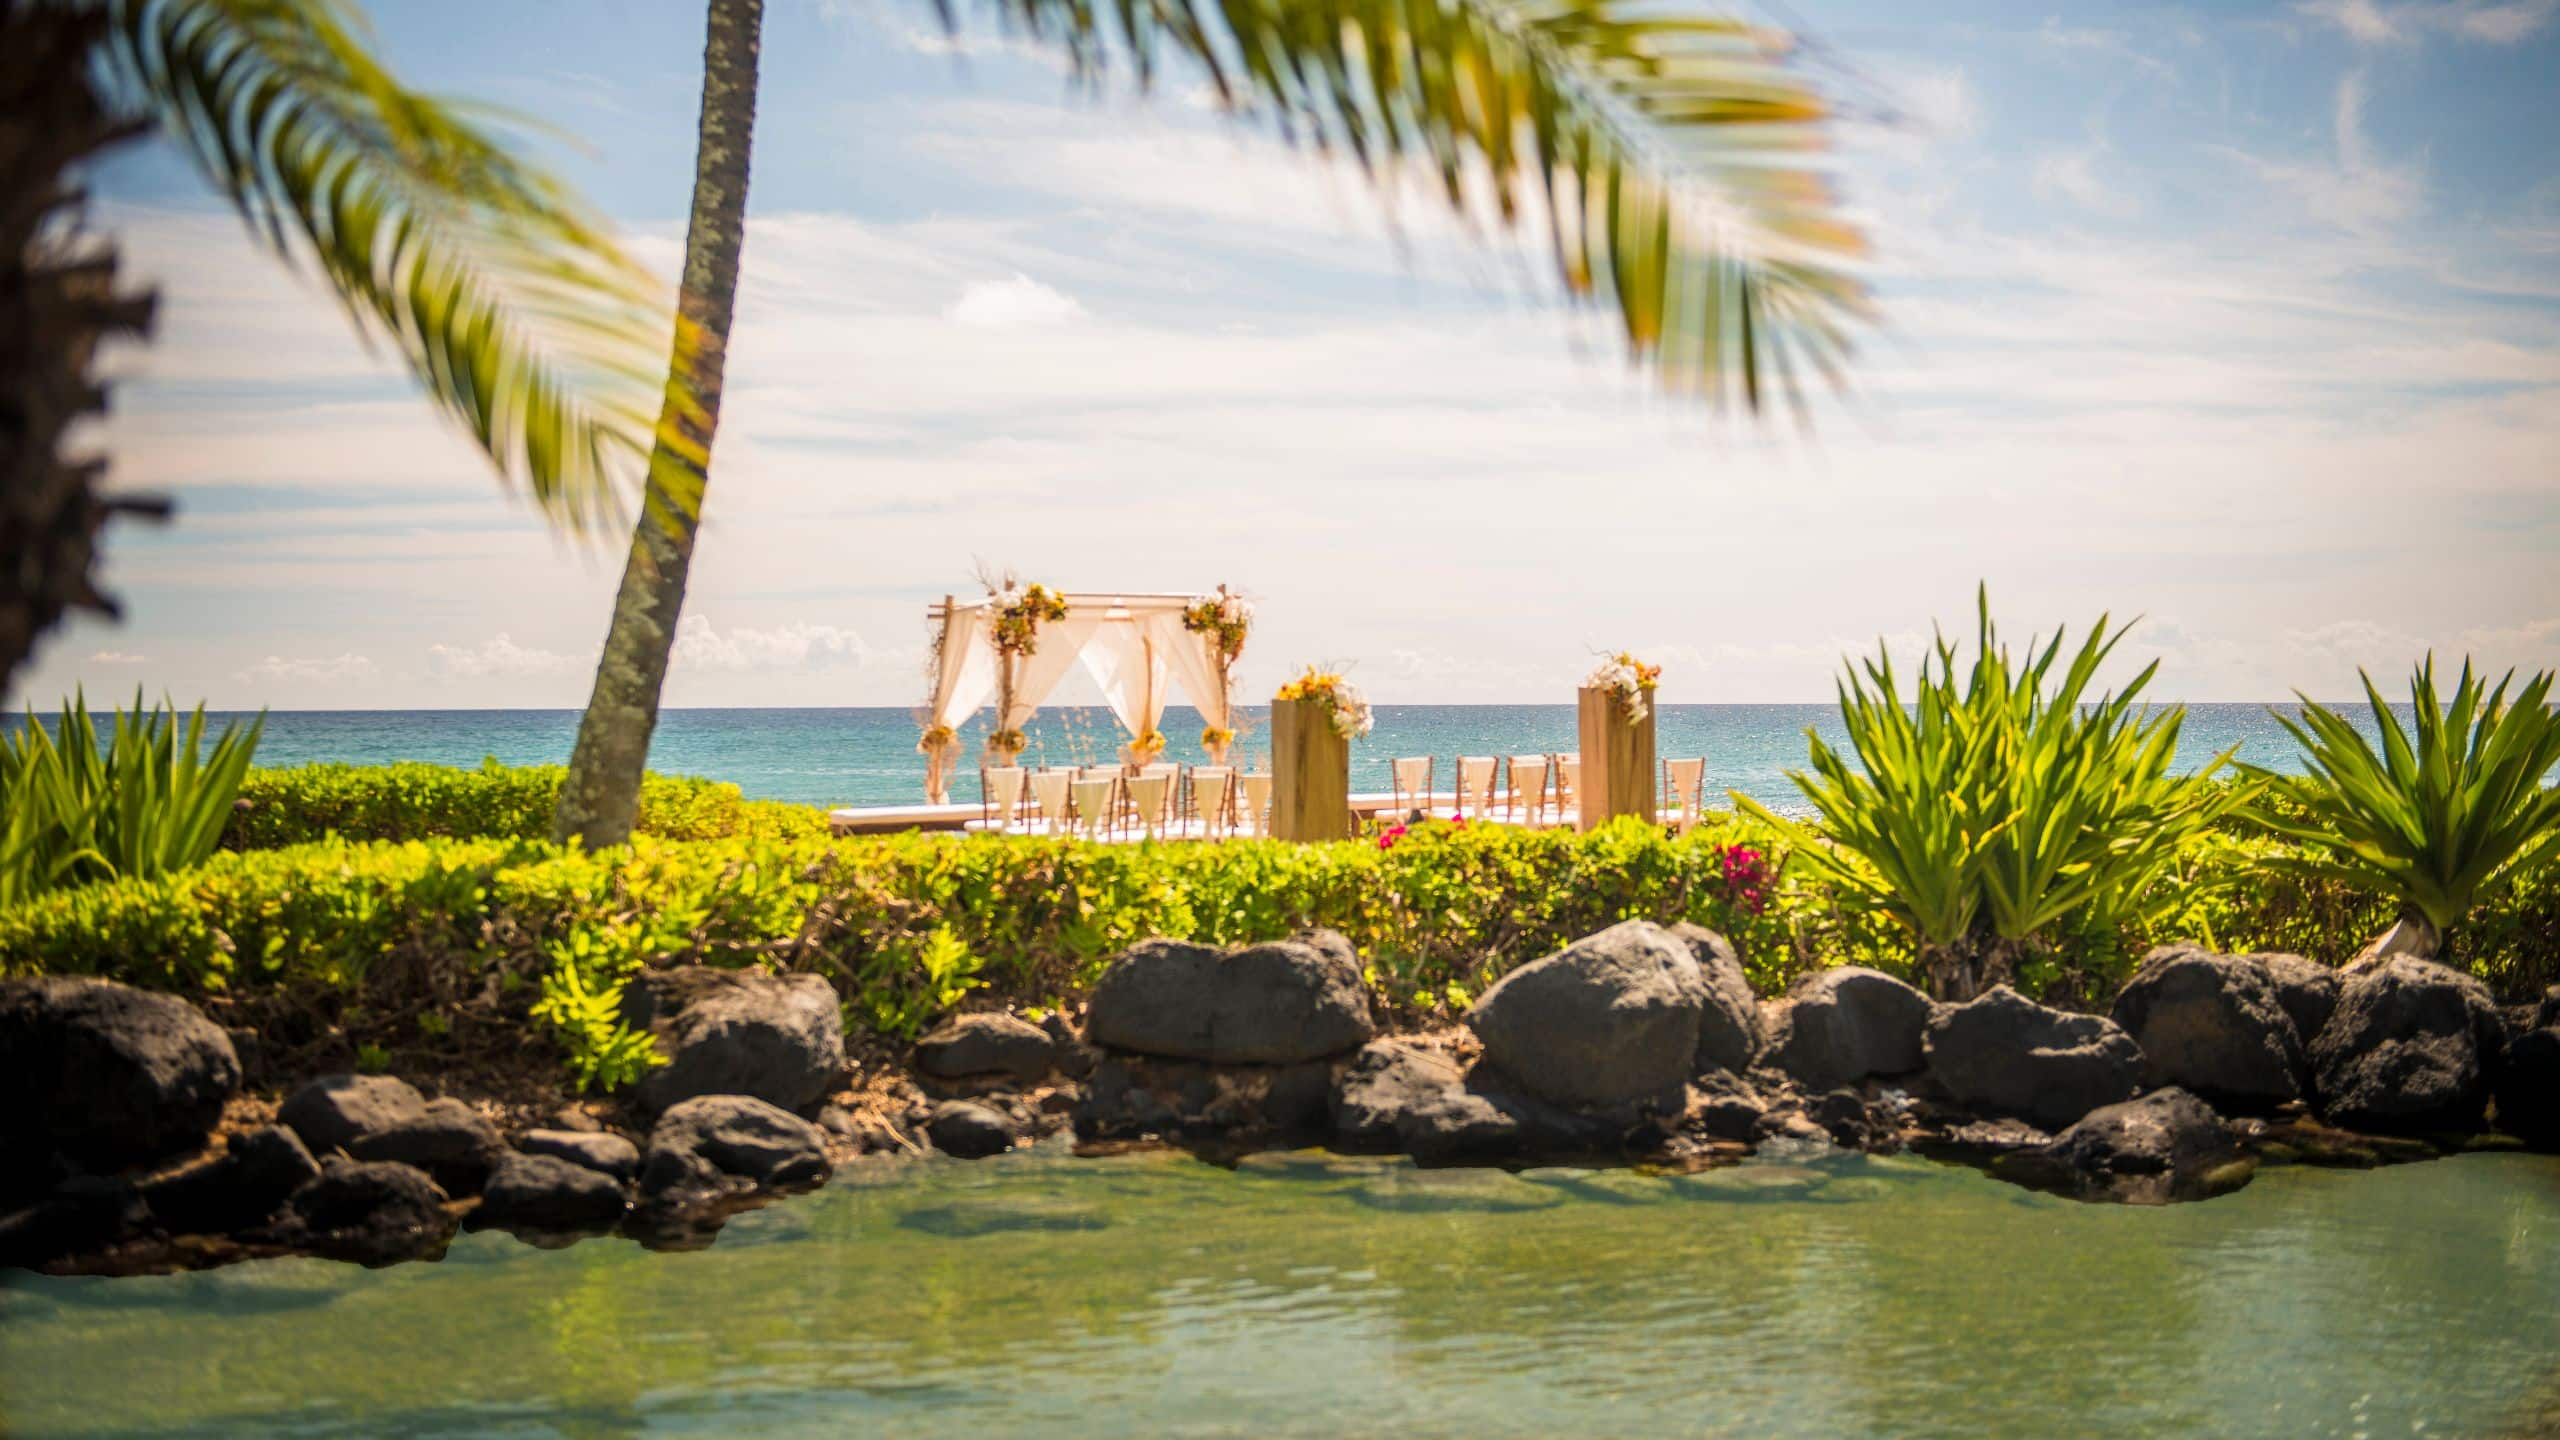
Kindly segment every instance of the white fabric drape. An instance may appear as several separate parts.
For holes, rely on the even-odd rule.
[[[955,609],[946,620],[935,691],[926,723],[958,727],[994,694],[998,684],[997,653],[993,645],[991,611],[984,606]]]
[[[1181,615],[1151,615],[1147,620],[1159,654],[1167,658],[1174,680],[1201,715],[1206,726],[1230,729],[1229,702],[1221,682],[1221,669],[1215,632],[1193,633],[1184,628]]]
[[[1168,670],[1163,647],[1153,641],[1153,628],[1145,619],[1104,619],[1082,651],[1083,663],[1096,682],[1114,715],[1133,738],[1158,727],[1165,704]]]
[[[1035,633],[1034,653],[1018,660],[1010,705],[999,719],[998,729],[1020,730],[1026,725],[1040,703],[1048,697],[1104,622],[1100,616],[1085,616],[1071,611],[1065,618],[1040,624]]]

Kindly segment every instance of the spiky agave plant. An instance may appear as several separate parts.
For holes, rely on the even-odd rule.
[[[2477,901],[2560,852],[2560,792],[2545,782],[2560,760],[2560,719],[2550,708],[2551,673],[2536,673],[2509,699],[2513,670],[2488,687],[2466,659],[2449,703],[2440,703],[2430,653],[2411,676],[2412,726],[2407,729],[2368,675],[2360,671],[2380,749],[2345,716],[2302,695],[2300,717],[2274,713],[2299,747],[2306,773],[2285,776],[2249,766],[2265,787],[2265,801],[2245,812],[2259,825],[2302,846],[2307,853],[2270,860],[2284,869],[2339,881],[2398,902],[2418,954],[2438,953]]]
[[[0,689],[68,608],[114,611],[93,577],[96,534],[112,513],[164,504],[105,495],[103,460],[64,453],[65,432],[105,403],[93,362],[100,341],[148,328],[150,297],[116,290],[113,246],[83,230],[77,167],[113,144],[157,133],[178,142],[278,255],[315,266],[366,337],[395,351],[436,404],[465,429],[510,486],[521,486],[556,525],[576,532],[619,517],[638,474],[665,379],[669,324],[662,288],[623,253],[572,194],[514,154],[472,111],[405,89],[370,51],[359,14],[343,0],[0,0],[0,557]]]
[[[1849,673],[1838,688],[1852,754],[1842,754],[1809,728],[1812,773],[1789,772],[1817,813],[1812,823],[1790,820],[1735,791],[1737,805],[1793,841],[1792,858],[1898,919],[1913,937],[1925,975],[1939,998],[1961,1000],[2013,975],[2018,961],[2063,921],[2106,927],[2137,919],[2150,908],[2180,845],[2228,813],[2239,793],[2210,779],[2231,759],[2227,751],[2193,774],[2173,771],[2183,707],[2152,709],[2137,702],[2158,667],[2154,660],[2119,691],[2088,699],[2096,674],[2130,627],[2113,628],[2103,614],[2062,669],[2063,630],[2015,664],[2000,639],[1979,591],[1976,653],[1968,666],[1942,634],[1924,659],[1907,705],[1888,650]]]
[[[165,702],[146,711],[138,690],[132,710],[116,709],[103,737],[81,694],[67,700],[50,732],[31,711],[15,733],[0,737],[0,904],[14,903],[55,887],[99,880],[155,876],[200,864],[216,849],[263,730],[263,716],[244,727],[226,722],[205,751],[206,713],[201,704],[187,717]]]

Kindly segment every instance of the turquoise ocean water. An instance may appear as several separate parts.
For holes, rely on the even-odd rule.
[[[921,802],[923,765],[913,748],[918,730],[907,709],[690,709],[666,711],[653,742],[651,768],[733,781],[752,797],[825,805],[877,805]],[[491,757],[508,764],[557,763],[567,759],[578,719],[573,710],[272,712],[257,759],[267,766],[323,761],[374,763],[407,760],[469,766]],[[1806,764],[1808,726],[1840,744],[1837,709],[1828,705],[1666,705],[1658,721],[1658,752],[1665,758],[1704,756],[1710,796],[1735,789],[1782,809],[1798,799],[1784,772]],[[1353,745],[1353,788],[1384,791],[1391,757],[1428,754],[1440,757],[1439,785],[1451,786],[1455,755],[1547,752],[1575,749],[1575,711],[1570,705],[1381,705],[1373,733]],[[2179,754],[2191,766],[2236,745],[2242,758],[2274,768],[2293,768],[2294,747],[2263,705],[2214,704],[2189,706]],[[1042,710],[1029,728],[1029,764],[1101,762],[1114,756],[1121,737],[1110,714],[1099,706]],[[1175,706],[1162,722],[1176,761],[1199,762],[1197,713]],[[1257,766],[1267,763],[1266,711],[1245,710],[1235,759]],[[984,713],[962,732],[970,762],[953,789],[956,800],[976,798],[975,759]]]

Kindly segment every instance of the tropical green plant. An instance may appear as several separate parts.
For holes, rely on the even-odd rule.
[[[2302,695],[2300,717],[2275,714],[2298,745],[2307,773],[2286,776],[2255,769],[2273,803],[2253,806],[2247,814],[2269,832],[2299,843],[2306,851],[2270,862],[2295,873],[2334,879],[2397,903],[2402,919],[2424,922],[2422,951],[2433,953],[2484,897],[2560,853],[2560,793],[2545,782],[2560,759],[2560,717],[2550,708],[2551,673],[2536,673],[2509,699],[2514,671],[2487,687],[2466,658],[2450,703],[2440,703],[2430,654],[2414,671],[2411,682],[2412,728],[2405,729],[2370,677],[2360,672],[2380,749],[2341,714]]]
[[[491,760],[469,769],[413,762],[376,765],[321,763],[248,771],[222,843],[229,849],[279,848],[335,836],[350,840],[399,840],[446,836],[538,838],[548,835],[565,769],[559,766],[506,766]],[[635,833],[671,840],[822,837],[828,833],[826,812],[813,806],[745,798],[736,783],[653,773],[644,778]]]
[[[1269,120],[1283,136],[1350,157],[1391,194],[1419,171],[1461,216],[1495,215],[1504,228],[1544,229],[1565,292],[1615,312],[1630,350],[1672,388],[1756,412],[1782,399],[1802,413],[1809,378],[1839,379],[1868,300],[1850,267],[1864,244],[1812,160],[1832,106],[1790,57],[1790,37],[1675,0],[1252,0],[1104,5],[1087,0],[991,0],[1001,22],[1063,50],[1075,75],[1091,82],[1124,65],[1146,89],[1169,54],[1200,67],[1230,114]],[[699,452],[653,460],[649,482],[705,486],[747,194],[761,0],[710,0],[696,179],[682,295],[702,342],[674,373],[699,410],[659,435],[684,434]],[[643,525],[633,543],[554,830],[608,845],[628,837],[695,541],[693,525]]]
[[[23,725],[0,739],[0,904],[14,903],[56,887],[124,877],[151,877],[197,865],[215,851],[262,731],[263,717],[243,728],[227,722],[204,753],[205,711],[201,705],[184,719],[166,701],[145,713],[139,691],[131,713],[119,707],[103,740],[82,694],[66,701],[51,731],[30,710]]]
[[[0,688],[68,606],[114,611],[94,583],[95,536],[110,513],[139,506],[99,494],[104,465],[62,451],[70,426],[105,403],[94,365],[99,342],[148,329],[151,297],[116,291],[114,252],[81,231],[81,189],[67,175],[97,153],[153,129],[180,145],[278,256],[315,265],[363,335],[394,350],[437,405],[468,432],[510,487],[522,487],[552,522],[573,531],[619,518],[665,384],[668,326],[663,291],[560,183],[521,158],[485,124],[488,114],[406,89],[370,50],[359,13],[345,0],[0,0],[0,112],[11,116],[11,159],[0,192],[0,375],[19,423],[0,428],[0,551],[13,558],[0,598]]]
[[[2127,631],[2102,615],[2061,671],[2063,629],[2040,647],[2032,637],[2019,665],[2000,642],[1984,590],[1978,591],[1976,652],[1968,666],[1942,632],[1924,657],[1907,705],[1888,648],[1839,683],[1839,701],[1855,762],[1808,729],[1812,773],[1789,772],[1818,815],[1811,824],[1782,817],[1736,791],[1736,804],[1793,841],[1793,862],[1868,900],[1910,930],[1925,974],[1941,998],[1962,999],[2015,974],[2019,960],[2058,924],[2116,928],[2136,921],[2162,898],[2157,884],[2187,840],[2214,827],[2245,792],[2211,779],[2231,758],[2227,751],[2194,774],[2172,772],[2184,707],[2146,708],[2136,702],[2158,667],[2148,664],[2119,691],[2089,699],[2096,675]]]

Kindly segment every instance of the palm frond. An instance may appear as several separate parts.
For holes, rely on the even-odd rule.
[[[1785,34],[1658,0],[991,0],[1008,24],[1063,47],[1079,74],[1097,75],[1123,56],[1146,81],[1169,49],[1201,63],[1229,109],[1270,118],[1285,137],[1344,152],[1391,188],[1414,163],[1429,167],[1451,207],[1468,215],[1482,183],[1505,226],[1544,222],[1557,273],[1571,296],[1616,310],[1631,352],[1672,388],[1758,412],[1782,398],[1801,413],[1809,377],[1839,382],[1869,304],[1855,267],[1864,244],[1814,159],[1833,107],[1791,58]]]
[[[438,405],[462,424],[511,488],[520,485],[555,524],[574,532],[621,521],[626,491],[639,481],[668,369],[668,298],[564,186],[512,152],[462,108],[403,87],[368,50],[359,17],[339,0],[62,0],[108,16],[99,68],[104,86],[122,108],[158,120],[278,253],[315,262],[367,338],[390,343]]]

